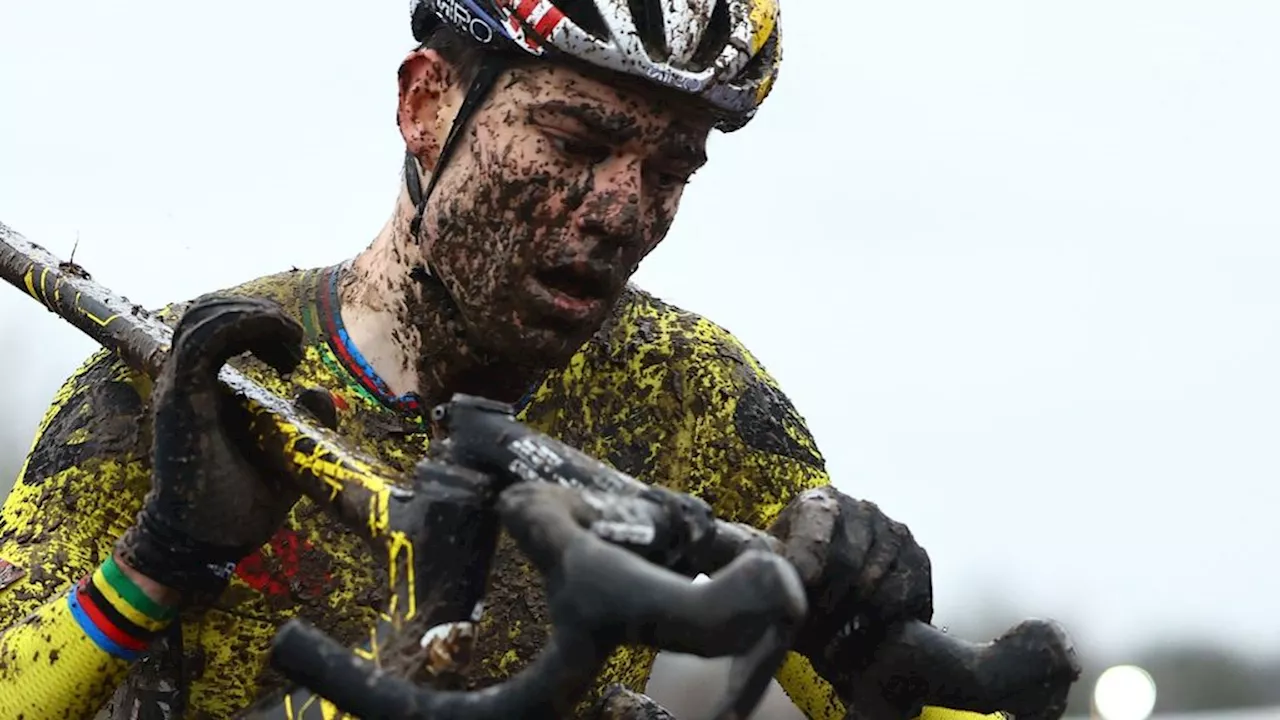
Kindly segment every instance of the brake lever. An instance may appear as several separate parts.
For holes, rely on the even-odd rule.
[[[850,693],[852,707],[847,710],[850,720],[910,720],[926,705],[981,713],[1012,712],[1021,720],[1057,720],[1065,711],[1066,694],[1082,672],[1074,647],[1062,627],[1051,621],[1027,620],[992,642],[980,644],[958,639],[924,622],[910,621],[892,626],[878,645],[870,665],[857,674],[860,679]],[[713,573],[747,551],[766,551],[782,556],[780,541],[761,530],[745,525],[714,520],[708,507],[695,498],[645,484],[516,420],[508,405],[457,394],[452,401],[433,410],[432,420],[456,461],[480,471],[511,475],[529,482],[543,482],[625,496],[669,497],[678,504],[686,535],[662,552],[649,547],[647,557],[690,576]],[[756,677],[747,672],[738,690],[747,698],[756,686]]]
[[[1009,712],[1018,720],[1057,720],[1065,713],[1069,689],[1082,672],[1072,643],[1059,623],[1041,620],[1024,621],[988,643],[966,642],[925,623],[903,623],[892,627],[888,636],[877,646],[871,663],[856,675],[852,706],[847,716],[848,720],[909,720],[918,716],[924,706],[955,708],[981,713]]]
[[[1033,619],[1024,621],[987,643],[976,643],[953,636],[932,625],[914,620],[893,625],[876,647],[869,663],[855,674],[855,686],[848,691],[852,701],[846,713],[848,720],[912,720],[925,706],[942,707],[984,714],[1010,712],[1019,720],[1058,720],[1065,713],[1067,694],[1082,672],[1074,645],[1061,625],[1051,620]],[[779,540],[750,525],[720,522],[713,542],[708,544],[697,561],[715,567],[750,549],[783,552]]]

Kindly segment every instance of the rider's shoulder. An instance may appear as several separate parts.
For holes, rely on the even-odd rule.
[[[22,476],[29,481],[44,479],[109,458],[137,457],[145,439],[139,417],[143,412],[150,383],[142,374],[134,370],[116,354],[99,348],[86,358],[63,382],[51,399],[37,428]]]
[[[768,376],[753,355],[735,335],[723,326],[698,313],[685,309],[631,284],[627,288],[608,321],[597,335],[594,342],[600,350],[618,359],[627,359],[639,369],[661,364],[683,372],[715,370],[750,376]]]
[[[213,294],[260,298],[272,300],[280,304],[285,311],[293,317],[299,315],[308,290],[314,285],[316,276],[323,268],[312,268],[303,269],[295,268],[261,276],[199,295]],[[156,311],[156,316],[162,321],[171,326],[175,325],[185,309],[196,300],[198,296],[169,303]]]
[[[747,347],[730,331],[705,317],[662,300],[634,286],[629,286],[610,320],[596,337],[594,351],[603,355],[609,365],[622,365],[630,376],[642,376],[647,384],[677,391],[687,409],[692,409],[705,425],[731,431],[752,449],[788,457],[821,470],[825,464],[805,421],[778,383]]]

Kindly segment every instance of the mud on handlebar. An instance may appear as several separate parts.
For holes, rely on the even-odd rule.
[[[293,680],[322,694],[344,711],[360,717],[416,718],[563,717],[587,690],[607,656],[620,644],[636,644],[708,657],[734,655],[731,683],[712,718],[744,718],[757,706],[806,611],[805,594],[795,570],[780,555],[778,541],[758,529],[715,519],[706,503],[691,496],[644,484],[517,421],[506,406],[460,395],[434,411],[433,420],[444,439],[433,443],[433,457],[420,466],[416,485],[428,496],[459,466],[490,480],[501,522],[545,578],[553,627],[551,643],[531,666],[503,684],[473,692],[431,690],[409,683],[357,657],[313,629],[295,623],[282,630],[273,649],[273,663]],[[1057,718],[1064,712],[1066,693],[1078,672],[1069,641],[1055,624],[1031,621],[986,645],[967,644],[918,621],[895,626],[871,666],[861,673],[851,717],[897,720],[913,717],[926,704],[983,712],[1007,711],[1019,718]],[[692,585],[689,576],[708,573],[711,582]]]
[[[421,678],[429,651],[419,642],[429,628],[468,619],[481,600],[500,521],[522,541],[557,600],[552,648],[524,674],[501,686],[463,695],[434,694],[435,710],[463,713],[436,717],[479,717],[482,706],[503,710],[491,696],[522,697],[533,707],[550,707],[581,689],[599,651],[610,642],[648,642],[712,654],[737,653],[748,677],[731,690],[720,709],[729,712],[751,705],[756,680],[778,661],[769,652],[795,622],[787,568],[763,552],[777,550],[770,537],[753,528],[714,521],[693,499],[651,488],[520,424],[501,407],[460,397],[434,419],[450,438],[432,447],[414,479],[345,447],[340,437],[312,422],[295,407],[228,365],[219,374],[224,387],[250,410],[259,444],[279,459],[298,488],[366,540],[388,563],[391,599],[362,647],[340,653],[329,639],[300,624],[287,625],[277,638],[275,658],[286,662],[301,685],[249,709],[251,716],[296,719],[334,717],[334,708],[321,694],[349,704],[385,699],[364,717],[412,716],[414,708],[431,709],[418,688],[394,678]],[[853,688],[844,689],[852,701],[849,717],[888,720],[908,717],[922,704],[985,712],[1004,710],[1024,718],[1056,720],[1065,708],[1065,694],[1081,671],[1069,641],[1053,622],[1027,621],[986,645],[964,642],[923,623],[908,622],[891,629]],[[64,262],[0,223],[0,276],[145,374],[155,377],[168,354],[172,329],[143,308],[95,282],[83,267]],[[584,584],[597,567],[654,588],[650,601],[671,602],[689,634],[644,622],[653,605],[624,602],[618,615],[591,600],[622,588]],[[682,605],[717,590],[667,581],[701,572],[712,576],[714,589],[758,582],[769,598],[754,621],[737,593],[725,603]],[[622,537],[632,513],[655,508],[650,520],[670,520],[670,527],[647,543]],[[739,620],[742,644],[724,644],[698,634]],[[562,620],[584,618],[601,626],[589,639]],[[529,488],[496,486],[492,478],[514,474],[530,482]],[[344,696],[356,676],[371,683],[362,697]],[[578,500],[567,490],[536,489],[546,485],[583,489]],[[558,682],[533,683],[555,675]],[[541,522],[560,534],[544,533]]]
[[[638,518],[657,509],[641,498],[620,498],[546,484],[521,483],[503,490],[496,505],[504,524],[546,580],[553,631],[548,645],[529,667],[495,687],[472,691],[429,690],[379,669],[372,661],[363,660],[315,629],[292,623],[279,633],[272,650],[272,663],[292,680],[323,695],[344,712],[363,718],[437,718],[443,720],[477,720],[481,718],[568,718],[609,655],[618,645],[633,643],[709,656],[733,655],[743,671],[713,717],[743,718],[754,708],[787,649],[790,628],[804,616],[805,596],[794,570],[776,555],[756,550],[742,554],[707,583],[696,584],[600,537],[598,528],[611,527],[607,532],[641,533],[648,525]]]

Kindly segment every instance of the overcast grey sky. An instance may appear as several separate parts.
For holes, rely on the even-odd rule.
[[[1275,617],[1280,411],[1280,224],[1276,200],[1280,195],[1280,3],[1233,1],[952,1],[784,0],[785,64],[777,89],[753,124],[738,134],[716,137],[668,239],[637,275],[642,285],[731,329],[761,358],[809,420],[840,488],[874,500],[911,527],[933,557],[939,622],[955,621],[992,600],[1073,623],[1082,641],[1111,646],[1196,633],[1257,650],[1280,647]],[[279,269],[333,262],[364,248],[393,208],[402,148],[394,123],[396,65],[409,47],[406,2],[73,2],[0,4],[0,219],[65,258],[79,235],[77,259],[107,285],[149,306],[180,299]],[[50,394],[93,346],[27,298],[2,291],[0,327],[44,336],[37,342],[11,340],[31,363],[21,378],[10,378],[5,411],[32,430]]]

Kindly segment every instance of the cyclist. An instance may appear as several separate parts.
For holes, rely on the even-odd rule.
[[[387,579],[367,548],[314,505],[279,488],[245,439],[246,423],[217,404],[212,372],[234,352],[255,351],[231,362],[282,396],[304,392],[305,404],[359,448],[407,471],[429,440],[422,411],[460,391],[512,402],[524,421],[643,480],[698,494],[723,518],[768,528],[785,541],[811,596],[810,616],[779,678],[809,718],[842,718],[852,669],[868,643],[845,625],[855,611],[882,619],[931,617],[929,558],[906,530],[873,505],[835,491],[804,422],[767,372],[727,330],[630,285],[630,275],[668,232],[685,184],[704,162],[707,134],[742,127],[769,93],[782,56],[776,0],[418,0],[411,11],[416,47],[400,64],[397,121],[406,145],[404,184],[388,222],[368,247],[346,263],[254,279],[195,306],[169,306],[162,316],[179,325],[170,362],[155,386],[104,351],[93,356],[58,390],[0,518],[0,705],[3,717],[226,717],[283,683],[264,663],[268,642],[285,619],[301,616],[349,645],[361,640],[386,597]],[[546,608],[530,568],[506,540],[500,547],[469,683],[480,687],[520,670],[546,639]],[[643,691],[654,653],[634,648],[614,655],[599,680]]]

